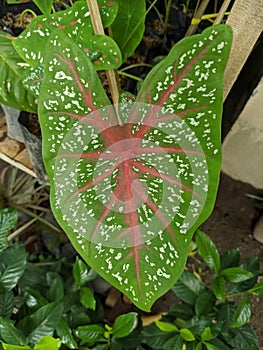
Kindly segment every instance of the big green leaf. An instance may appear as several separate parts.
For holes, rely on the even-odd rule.
[[[205,291],[205,287],[204,286],[192,273],[188,271],[184,271],[179,280],[172,289],[173,291],[181,300],[190,305],[195,305],[197,298]]]
[[[76,249],[87,263],[105,279],[124,293],[140,308],[148,311],[155,300],[174,285],[184,268],[190,241],[195,230],[211,213],[215,199],[221,159],[220,136],[220,118],[222,110],[222,85],[224,68],[230,50],[231,30],[228,26],[220,25],[208,29],[199,35],[185,39],[173,47],[168,57],[153,69],[145,80],[135,102],[118,108],[123,125],[119,125],[117,117],[89,59],[81,49],[59,29],[51,35],[45,51],[44,66],[44,80],[41,88],[39,102],[39,114],[43,137],[43,157],[51,185],[51,205],[57,220],[67,233]]]
[[[61,343],[60,339],[56,339],[50,336],[45,336],[34,346],[34,350],[57,350],[60,348],[61,344]]]
[[[104,335],[105,330],[102,326],[96,325],[88,325],[86,326],[81,326],[76,329],[75,333],[77,337],[86,343],[90,345],[94,344],[95,343],[100,340],[102,340],[104,339],[103,335]]]
[[[28,316],[19,323],[19,327],[23,329],[27,336],[28,342],[31,345],[38,343],[44,336],[54,335],[52,334],[59,323],[62,315],[63,309],[63,304],[59,302],[54,302],[43,306],[39,309],[32,315]]]
[[[221,275],[227,279],[227,280],[232,282],[239,283],[247,280],[253,277],[255,275],[251,272],[238,267],[234,268],[234,267],[232,268],[227,268],[221,271]]]
[[[16,209],[12,208],[5,208],[0,210],[0,252],[3,250],[7,247],[7,236],[10,230],[16,226],[18,219],[18,214]]]
[[[116,41],[120,48],[122,53],[123,61],[125,61],[127,57],[131,55],[139,44],[143,36],[145,27],[146,5],[145,0],[117,0],[119,7],[118,13],[116,18],[111,27],[113,38]]]
[[[37,109],[35,98],[24,86],[22,81],[23,81],[24,76],[30,73],[30,65],[23,60],[17,53],[12,44],[12,40],[6,33],[0,32],[0,79],[1,83],[0,88],[0,103],[14,108],[19,110],[23,110],[35,113]]]
[[[66,321],[62,318],[58,325],[56,329],[56,332],[59,337],[60,338],[62,343],[66,345],[69,349],[74,349],[78,348],[78,346],[73,336],[72,331],[68,325],[67,325]]]
[[[113,69],[118,67],[121,63],[121,54],[119,48],[111,38],[98,35],[94,36],[94,32],[86,2],[77,0],[71,8],[46,16],[37,16],[18,37],[13,43],[14,47],[22,58],[33,67],[35,68],[43,64],[43,57],[46,49],[45,48],[51,34],[58,29],[68,37],[75,41],[84,53],[94,61],[94,65],[96,69]],[[104,0],[98,0],[102,22],[106,28],[113,22],[117,13],[118,7],[116,2]]]
[[[15,287],[15,286],[22,275],[24,271],[26,263],[26,259],[27,257],[24,246],[21,244],[14,244],[6,249],[0,253],[0,291],[8,291]]]

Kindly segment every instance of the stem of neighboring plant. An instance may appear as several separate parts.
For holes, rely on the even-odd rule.
[[[200,22],[201,18],[204,13],[209,2],[209,0],[203,0],[201,4],[193,17],[192,22],[187,31],[185,35],[185,37],[189,36],[193,34],[194,34],[197,29]]]
[[[138,81],[142,81],[144,80],[136,76],[122,71],[118,71],[118,74],[121,75],[122,75],[135,80]]]
[[[21,234],[21,233],[35,222],[37,221],[37,218],[35,218],[33,219],[22,226],[16,230],[11,234],[7,237],[7,241],[9,242],[13,240]]]
[[[137,64],[133,64],[123,68],[118,71],[123,72],[130,69],[143,66],[144,67],[148,67],[152,68],[153,66],[153,65],[145,63],[139,63]]]
[[[232,0],[225,0],[221,7],[217,17],[215,20],[213,25],[220,24],[231,1]]]
[[[37,17],[36,13],[32,10],[30,9],[26,9],[21,13],[20,20],[20,25],[24,24],[23,23],[23,18],[25,14],[29,12],[30,13],[35,17]]]
[[[86,0],[90,13],[91,19],[93,26],[95,34],[105,35],[104,30],[101,19],[99,9],[97,2],[98,1],[92,0]],[[119,101],[119,96],[120,92],[119,83],[116,72],[113,70],[105,70],[107,77],[112,98],[113,102],[114,105],[118,105]],[[115,109],[115,110],[119,125],[123,125],[121,120],[118,112],[118,108]]]
[[[164,30],[166,33],[167,29],[169,20],[171,8],[172,2],[172,0],[168,0],[168,3],[166,7],[166,12],[164,24]]]

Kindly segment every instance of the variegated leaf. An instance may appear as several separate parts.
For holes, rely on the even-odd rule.
[[[218,183],[221,157],[220,138],[220,123],[222,108],[222,89],[223,73],[230,49],[231,39],[231,29],[223,24],[206,30],[202,34],[185,39],[173,47],[168,57],[152,70],[144,82],[136,101],[131,103],[126,99],[118,109],[123,125],[118,124],[114,109],[110,104],[90,60],[74,43],[65,36],[62,41],[60,33],[53,33],[47,47],[44,62],[44,80],[40,91],[39,112],[43,136],[43,157],[51,183],[51,203],[56,218],[68,235],[75,248],[92,268],[125,294],[141,309],[148,311],[155,300],[171,288],[182,272],[185,265],[189,244],[194,231],[209,215],[213,207]]]
[[[95,39],[90,42],[94,33],[89,12],[87,6],[86,1],[76,1],[72,7],[66,10],[58,12],[54,14],[46,16],[38,16],[28,25],[26,29],[13,43],[15,48],[21,57],[33,67],[36,67],[43,63],[43,57],[45,50],[45,46],[52,32],[59,29],[63,32],[70,38],[76,41],[85,52],[100,48],[102,47],[96,47],[96,41],[99,40],[98,44],[100,45],[100,38]],[[97,69],[116,69],[121,63],[121,55],[117,46],[109,37],[107,40],[107,46],[111,45],[112,46],[107,52],[107,54],[102,50],[99,60],[104,65],[97,65]],[[116,1],[98,0],[101,17],[104,27],[108,27],[114,20],[117,14],[118,8]],[[111,54],[110,49],[114,50],[113,60],[109,60]],[[103,60],[102,56],[106,55],[108,60]],[[115,60],[116,51],[118,54],[118,60]],[[88,47],[91,43],[92,48]]]

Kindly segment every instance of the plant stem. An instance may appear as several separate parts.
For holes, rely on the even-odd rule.
[[[167,29],[169,20],[170,13],[172,2],[172,0],[168,0],[168,2],[166,8],[166,12],[164,24],[164,30],[166,33]]]
[[[37,221],[37,218],[35,218],[25,224],[21,227],[16,230],[11,234],[7,237],[7,241],[9,242],[13,240],[17,237],[26,229],[30,226],[36,221]]]
[[[122,75],[135,80],[137,81],[141,81],[140,82],[144,80],[134,75],[127,73],[123,71],[118,71],[118,74],[121,75]]]
[[[185,35],[185,37],[189,36],[195,33],[196,30],[198,26],[202,16],[204,13],[209,2],[209,0],[203,0],[200,5],[195,14],[192,20],[192,22],[187,31]],[[197,23],[193,23],[193,20],[197,21],[195,22]]]
[[[213,25],[220,24],[231,1],[232,0],[225,0],[221,7],[217,17],[215,20]]]
[[[117,79],[117,75],[115,71],[113,70],[106,70],[106,73],[112,98],[114,106],[115,104],[116,106],[115,111],[119,126],[120,125],[122,125],[122,122],[119,115],[117,106],[119,102],[119,95],[120,93],[119,82]],[[95,34],[105,35],[104,30],[101,19],[99,9],[97,2],[97,0],[86,0],[90,13],[91,19]]]

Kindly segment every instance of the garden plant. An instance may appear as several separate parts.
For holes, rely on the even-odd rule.
[[[50,202],[56,219],[85,263],[78,258],[74,265],[71,283],[63,280],[60,262],[43,277],[42,283],[50,286],[45,295],[29,281],[25,266],[35,269],[34,265],[26,265],[26,255],[21,245],[17,244],[5,249],[2,254],[4,261],[9,253],[15,259],[20,254],[23,261],[15,281],[3,289],[10,307],[3,315],[0,328],[3,349],[17,349],[44,348],[46,342],[50,348],[58,349],[61,345],[68,348],[121,349],[180,349],[184,347],[188,349],[257,349],[253,331],[248,324],[250,313],[249,293],[262,293],[262,284],[256,285],[258,271],[256,261],[247,262],[247,266],[239,267],[238,252],[229,253],[231,257],[220,258],[216,249],[208,237],[199,232],[197,236],[198,249],[207,264],[215,273],[213,288],[209,290],[189,272],[183,272],[193,234],[208,217],[213,209],[218,185],[221,160],[221,141],[220,130],[222,107],[223,75],[231,47],[232,29],[224,24],[207,28],[202,33],[182,40],[173,46],[167,56],[151,70],[138,89],[136,97],[126,92],[119,92],[116,71],[139,44],[143,35],[146,12],[146,2],[129,0],[107,1],[86,1],[78,0],[67,9],[51,14],[52,2],[47,2],[45,9],[36,1],[44,15],[36,17],[16,39],[0,32],[4,69],[1,97],[3,103],[38,114],[42,132],[43,158],[50,181]],[[98,324],[102,322],[98,310],[100,306],[88,286],[94,276],[94,270],[124,294],[141,310],[148,311],[158,298],[172,288],[182,301],[182,305],[173,309],[163,320],[143,329],[137,312],[119,316],[111,327],[93,323],[98,316]],[[12,289],[22,281],[22,296],[16,325],[9,320],[14,302]],[[96,72],[106,70],[112,98],[107,95]],[[233,295],[245,292],[239,307],[227,300]],[[11,71],[6,63],[9,59],[15,68]],[[62,341],[42,337],[56,335]],[[247,334],[250,343],[243,340],[243,333]],[[108,36],[103,34],[102,27],[107,28]],[[75,311],[70,309],[73,301]],[[203,310],[204,300],[208,301]]]

